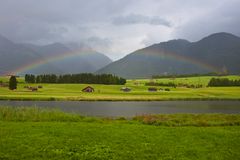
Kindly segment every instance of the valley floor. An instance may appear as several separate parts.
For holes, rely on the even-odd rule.
[[[146,101],[169,100],[240,100],[240,87],[207,87],[195,89],[191,88],[170,88],[170,91],[165,91],[149,92],[147,86],[129,86],[133,91],[126,93],[119,90],[124,86],[112,85],[92,85],[95,89],[95,93],[86,93],[82,92],[82,89],[89,85],[85,84],[42,84],[43,88],[38,90],[37,92],[33,92],[23,88],[24,84],[20,84],[17,90],[13,91],[8,90],[8,88],[0,88],[0,99],[3,100],[61,100],[94,101],[98,100],[101,101]],[[32,84],[31,86],[37,86]],[[160,88],[166,88],[165,86]]]
[[[209,80],[213,77],[209,76],[204,76],[200,77],[194,77],[170,79],[169,78],[157,79],[153,81],[158,82],[167,83],[171,82],[177,84],[182,83],[184,84],[195,85],[199,84],[203,86],[202,88],[196,88],[176,87],[178,88],[169,87],[157,86],[157,92],[149,92],[148,88],[152,86],[146,86],[145,83],[152,81],[151,79],[128,80],[126,85],[104,85],[96,84],[92,85],[88,84],[28,84],[24,83],[23,77],[18,79],[19,82],[17,90],[11,91],[6,87],[0,87],[0,99],[3,100],[58,100],[97,101],[95,100],[104,101],[147,101],[170,100],[240,100],[240,87],[206,87]],[[83,87],[84,88],[88,86],[94,87],[94,93],[86,93],[82,92]],[[34,92],[25,88],[25,86],[37,87],[39,85],[43,87]],[[126,87],[131,88],[131,92],[125,92],[121,91],[121,87]],[[240,76],[227,76],[224,78],[235,79],[240,79]],[[5,77],[0,77],[0,80],[7,82],[9,80]],[[170,91],[164,91],[167,87]]]

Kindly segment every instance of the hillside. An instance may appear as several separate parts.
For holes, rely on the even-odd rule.
[[[118,75],[127,78],[138,78],[151,77],[152,75],[175,74],[189,74],[196,73],[219,72],[226,72],[234,74],[240,73],[240,38],[231,34],[227,33],[216,33],[202,39],[202,40],[195,42],[189,42],[189,41],[180,39],[176,40],[172,40],[153,45],[136,51],[113,63],[97,71],[97,73],[110,73]]]
[[[47,63],[49,63],[60,70],[61,70],[61,74],[75,73],[94,72],[99,69],[107,65],[112,62],[108,57],[101,53],[99,53],[93,50],[84,48],[71,48],[63,44],[59,43],[55,43],[48,45],[44,46],[40,46],[25,44],[26,45],[30,47],[46,59],[50,58],[51,60]],[[45,67],[45,65],[41,66],[37,69]]]
[[[76,48],[72,49],[63,44],[59,43],[55,43],[43,46],[40,46],[31,44],[15,43],[0,35],[0,75],[20,73],[21,74],[27,73],[36,74],[43,74],[51,73],[60,74],[73,73],[94,72],[103,67],[111,63],[111,60],[106,56],[93,50],[88,50],[80,48],[76,49]]]
[[[31,63],[37,60],[43,60],[43,58],[41,55],[30,48],[27,47],[21,44],[18,44],[14,43],[11,41],[0,35],[0,75],[8,74],[17,69],[22,67],[23,66],[28,63]],[[46,64],[45,70],[41,70],[43,71],[47,71],[48,68],[50,68],[56,71],[58,70],[53,66],[49,64]]]

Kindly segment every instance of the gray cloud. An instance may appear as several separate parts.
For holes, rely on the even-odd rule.
[[[90,39],[89,37],[87,41],[89,42],[94,46],[95,45],[99,45],[99,44],[103,46],[107,46],[111,45],[111,41],[109,39],[105,38],[94,37],[90,37]]]
[[[87,0],[43,0],[39,1],[33,0],[0,0],[0,33],[10,39],[17,42],[24,42],[40,44],[46,44],[56,42],[66,43],[71,42],[88,45],[108,55],[113,59],[117,59],[135,50],[151,44],[178,38],[185,38],[194,41],[215,32],[229,32],[234,34],[240,36],[240,12],[239,8],[240,4],[240,0],[185,0],[184,2],[179,0]]]
[[[139,24],[143,24],[158,25],[162,25],[167,27],[171,27],[171,23],[167,20],[156,16],[152,17],[136,14],[129,14],[131,15],[123,16],[115,17],[113,20],[113,24],[118,25],[124,25]]]
[[[187,39],[194,41],[196,41],[210,34],[218,32],[229,32],[234,34],[240,36],[240,12],[239,8],[240,4],[240,1],[234,0],[228,2],[230,3],[221,3],[210,10],[206,10],[206,11],[193,17],[189,20],[174,30],[174,36],[179,37]]]

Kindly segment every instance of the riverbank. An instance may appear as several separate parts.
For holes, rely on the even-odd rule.
[[[205,126],[240,126],[240,114],[146,114],[138,115],[130,117],[110,117],[104,116],[106,117],[83,116],[78,114],[68,113],[55,109],[46,109],[35,107],[12,107],[0,106],[0,121],[25,122],[83,122],[87,122],[110,123],[119,123],[140,124],[144,124],[160,126],[196,126],[200,127]]]
[[[36,108],[16,108],[0,107],[0,159],[219,159],[237,159],[240,155],[239,151],[240,145],[240,139],[239,135],[240,125],[240,115],[216,114],[184,114],[162,115],[146,115],[134,117],[133,119],[127,119],[120,117],[115,119],[107,118],[86,117],[73,114],[68,114],[54,110],[43,110]]]
[[[17,97],[11,96],[0,96],[0,101],[44,101],[99,101],[118,102],[125,102],[123,101],[130,102],[136,102],[159,101],[240,101],[240,98],[236,97],[222,97],[224,98],[216,97],[191,97],[193,98],[185,97],[181,98],[181,97],[176,98],[166,97],[143,97],[145,98],[134,96],[135,97],[128,96],[130,97],[108,97],[110,98],[102,97],[58,97],[57,96],[51,97],[46,97],[48,96],[42,97],[32,97],[34,96],[29,97],[25,97],[21,96]]]
[[[124,92],[120,89],[124,86],[112,85],[91,85],[96,91],[92,93],[88,93],[82,92],[82,89],[88,85],[86,84],[40,84],[43,88],[39,89],[35,93],[23,87],[27,84],[19,84],[18,89],[13,91],[12,91],[7,88],[0,88],[0,100],[17,100],[56,101],[104,101],[159,101],[182,100],[240,100],[240,87],[215,87],[193,88],[187,88],[181,87],[177,88],[161,87],[164,88],[169,88],[170,91],[162,91],[158,90],[157,92],[149,92],[147,86],[130,86],[132,92]],[[29,86],[35,86],[33,83]]]

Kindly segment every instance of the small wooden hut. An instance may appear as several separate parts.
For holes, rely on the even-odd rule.
[[[81,90],[84,92],[88,92],[89,93],[94,92],[94,88],[90,86],[88,86],[83,89]]]
[[[121,91],[126,92],[130,92],[131,90],[132,89],[127,87],[123,87],[122,86]]]
[[[151,87],[147,89],[149,90],[147,91],[152,92],[156,92],[157,90],[157,88]]]

